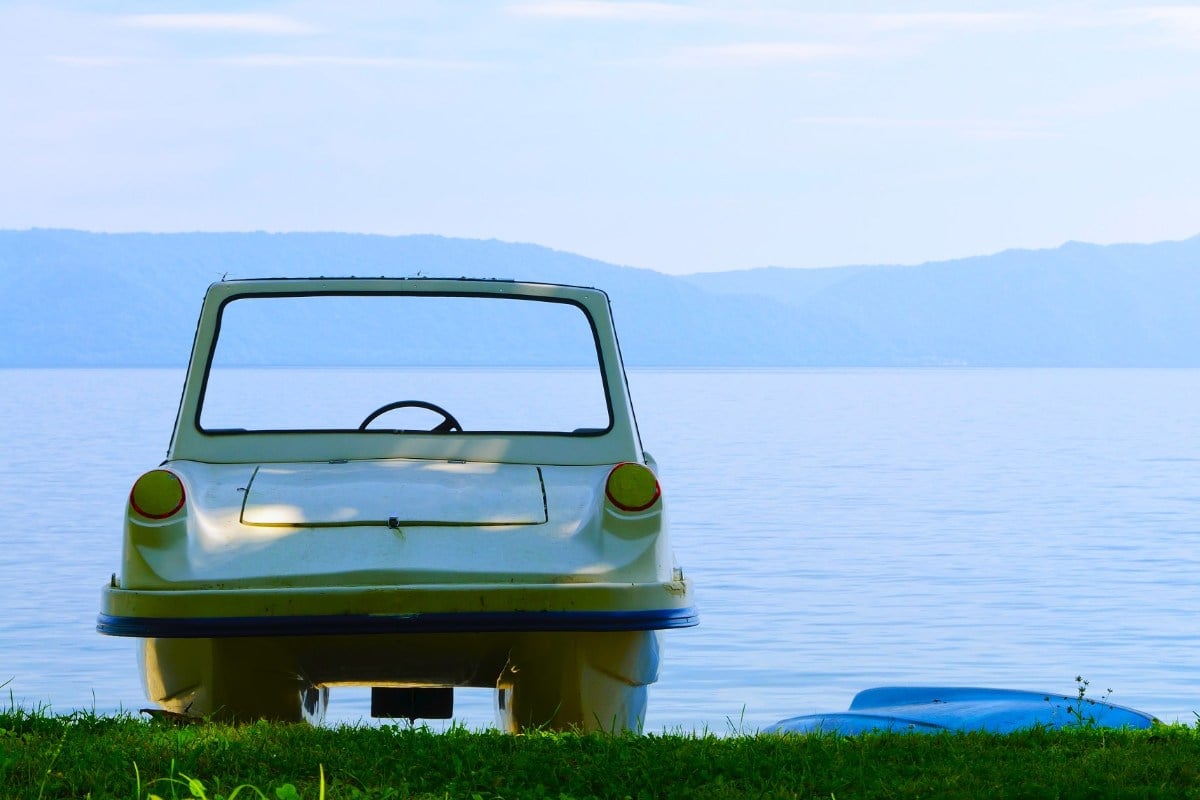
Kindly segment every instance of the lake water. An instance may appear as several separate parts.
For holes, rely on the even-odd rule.
[[[633,371],[629,377],[645,445],[659,463],[678,559],[696,585],[701,627],[667,632],[662,680],[651,689],[648,729],[749,730],[795,714],[845,709],[855,691],[878,685],[979,685],[1074,693],[1076,674],[1091,681],[1089,693],[1172,720],[1193,722],[1200,707],[1200,378],[1198,370],[871,370]],[[100,587],[118,566],[123,505],[132,480],[164,456],[182,380],[181,370],[0,370],[0,677],[18,705],[105,711],[143,707],[131,641],[99,636],[94,629]],[[457,718],[472,728],[491,724],[490,692],[458,691]],[[334,690],[329,714],[335,722],[368,717],[367,691]]]

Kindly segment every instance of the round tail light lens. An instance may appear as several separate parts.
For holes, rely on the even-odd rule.
[[[181,481],[175,474],[167,470],[157,469],[148,472],[139,477],[132,488],[130,496],[130,505],[137,514],[148,519],[164,519],[173,515],[183,507],[185,500],[185,492]]]
[[[609,501],[620,510],[631,512],[638,512],[648,509],[657,502],[661,494],[660,486],[653,472],[647,467],[641,464],[627,462],[615,466],[609,474],[606,486],[606,495]]]

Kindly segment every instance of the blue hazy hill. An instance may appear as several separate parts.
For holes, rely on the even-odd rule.
[[[0,366],[181,366],[185,364],[204,287],[222,278],[335,275],[457,276],[547,281],[599,286],[610,294],[629,365],[704,366],[1200,366],[1200,238],[1158,244],[1101,246],[1071,243],[1053,250],[1021,251],[915,266],[858,266],[823,269],[769,268],[679,277],[614,265],[533,245],[424,236],[393,237],[329,233],[98,234],[63,230],[0,231]]]
[[[934,364],[1054,366],[1200,366],[1200,240],[1199,236],[1181,242],[1101,246],[1071,242],[1052,250],[1013,250],[994,255],[912,266],[849,267],[814,270],[763,269],[688,276],[693,285],[713,291],[786,302],[800,314],[824,314],[852,322],[871,347],[871,361],[880,364]]]

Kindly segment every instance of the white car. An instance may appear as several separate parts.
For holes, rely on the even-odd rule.
[[[638,729],[645,715],[646,689],[658,676],[661,630],[698,624],[690,584],[673,560],[654,462],[642,449],[606,294],[593,288],[463,279],[314,278],[231,281],[213,284],[205,297],[167,460],[137,479],[128,498],[121,569],[103,590],[99,632],[137,638],[147,695],[166,712],[229,719],[320,720],[332,686],[371,685],[374,716],[448,719],[455,687],[493,687],[501,728]]]

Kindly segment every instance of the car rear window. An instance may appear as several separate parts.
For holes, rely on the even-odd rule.
[[[422,433],[448,427],[447,414],[467,433],[569,433],[591,435],[611,428],[611,416],[593,323],[583,307],[566,301],[496,296],[446,296],[422,294],[250,295],[235,297],[224,304],[198,416],[199,427],[206,432],[356,430],[376,410],[404,400],[406,405],[380,414],[367,429]]]

